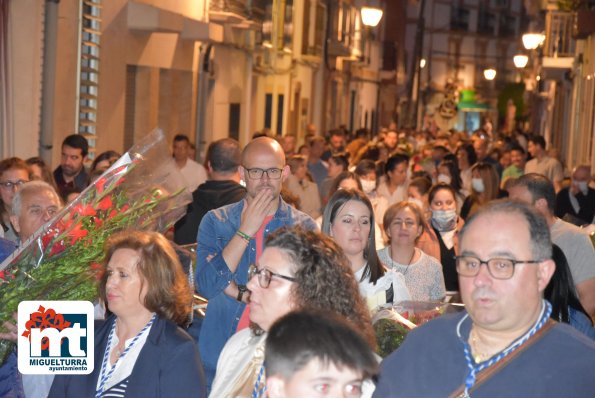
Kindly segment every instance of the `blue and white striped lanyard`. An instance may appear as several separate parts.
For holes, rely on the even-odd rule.
[[[266,390],[266,383],[264,378],[264,374],[265,368],[263,363],[260,368],[254,387],[252,394],[252,398],[257,398],[262,397]],[[262,381],[262,386],[260,386],[260,385]]]
[[[551,314],[552,310],[551,304],[544,299],[543,302],[540,317],[531,329],[503,351],[486,361],[476,364],[471,355],[471,349],[467,340],[461,337],[460,328],[463,322],[468,316],[468,314],[463,318],[459,322],[457,326],[457,334],[463,343],[466,362],[469,370],[465,380],[465,391],[462,397],[470,397],[469,391],[473,386],[476,380],[477,373],[493,365],[519,347],[523,344],[540,329],[544,326]]]
[[[115,319],[108,339],[107,344],[102,363],[101,371],[99,375],[101,381],[98,389],[97,389],[95,397],[100,398],[104,391],[105,385],[110,378],[113,374],[118,364],[126,355],[135,344],[138,340],[148,328],[150,328],[156,318],[154,313],[149,321],[138,334],[134,337],[132,341],[120,355],[108,373],[106,375],[107,364],[109,359],[111,346],[116,326],[116,321]]]

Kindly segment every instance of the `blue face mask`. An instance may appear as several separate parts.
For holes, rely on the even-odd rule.
[[[456,228],[457,215],[456,210],[452,210],[434,210],[432,213],[431,223],[438,231],[443,232],[450,231]]]

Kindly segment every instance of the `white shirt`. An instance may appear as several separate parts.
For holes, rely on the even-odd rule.
[[[187,159],[185,166],[179,169],[186,181],[186,185],[191,193],[201,184],[207,180],[207,174],[206,169],[202,165],[191,159]]]
[[[386,271],[384,275],[377,280],[375,285],[369,279],[362,281],[361,279],[365,268],[365,264],[361,269],[355,272],[355,277],[358,282],[361,295],[366,299],[369,308],[372,310],[381,305],[386,304],[386,292],[392,284],[393,288],[393,302],[396,303],[407,300],[411,300],[410,294],[405,282],[405,279],[403,275],[390,269]]]

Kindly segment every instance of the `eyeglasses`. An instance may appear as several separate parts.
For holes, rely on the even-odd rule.
[[[261,179],[266,172],[267,178],[276,180],[281,178],[282,172],[283,170],[279,168],[268,168],[270,169],[252,168],[250,169],[246,168],[246,170],[250,179]]]
[[[536,264],[542,261],[530,260],[522,261],[504,258],[493,258],[485,261],[473,256],[455,256],[457,273],[462,276],[471,277],[477,276],[483,263],[487,266],[489,274],[494,278],[504,280],[512,278],[516,264],[528,264]]]
[[[0,186],[3,188],[8,189],[12,189],[17,188],[21,186],[25,183],[30,182],[28,181],[18,179],[20,180],[14,181],[10,181],[0,182]]]
[[[394,219],[391,224],[394,225],[398,226],[400,228],[404,226],[404,228],[409,229],[415,226],[416,224],[416,222],[412,220],[406,220]]]
[[[275,273],[271,271],[264,267],[259,270],[255,264],[251,264],[249,268],[248,273],[248,280],[251,280],[254,276],[258,275],[258,282],[261,288],[268,288],[270,284],[271,280],[273,276],[287,280],[293,282],[296,280],[295,278]]]

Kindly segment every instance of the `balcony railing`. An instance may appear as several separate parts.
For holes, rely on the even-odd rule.
[[[549,11],[546,15],[546,40],[544,46],[544,56],[556,58],[561,57],[574,57],[575,49],[575,40],[573,36],[575,13],[571,12],[557,11]]]

